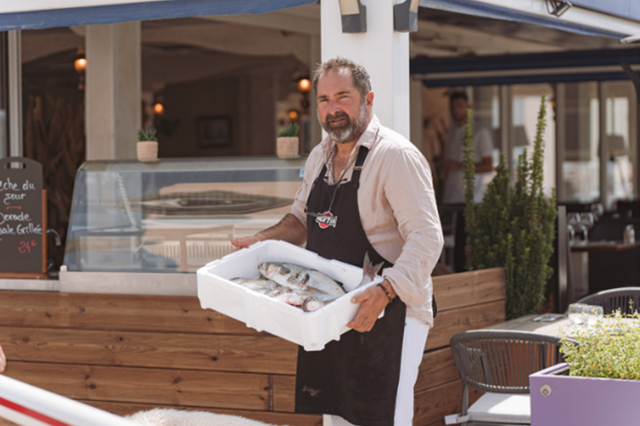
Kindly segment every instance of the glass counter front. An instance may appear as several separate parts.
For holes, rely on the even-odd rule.
[[[77,172],[64,261],[67,271],[160,272],[193,272],[210,261],[220,258],[233,250],[230,239],[249,236],[276,223],[287,213],[301,184],[305,159],[285,160],[269,157],[233,157],[235,158],[171,159],[150,163],[134,161],[92,161],[84,163]]]

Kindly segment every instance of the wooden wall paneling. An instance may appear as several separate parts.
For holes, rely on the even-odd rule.
[[[295,385],[296,379],[295,375],[291,376],[273,375],[272,377],[273,399],[273,410],[276,411],[293,413],[295,410]]]
[[[241,410],[233,410],[215,409],[196,407],[198,408],[164,405],[137,404],[127,403],[118,403],[98,401],[80,400],[82,402],[115,414],[123,416],[129,415],[141,411],[145,411],[157,408],[167,408],[181,410],[202,411],[241,416],[275,425],[302,426],[322,426],[322,415],[316,415],[297,414],[276,412]],[[3,426],[0,422],[0,426]]]
[[[455,365],[450,347],[446,347],[435,351],[426,352],[423,357],[415,387],[415,392],[418,392],[454,381],[458,380],[458,374]]]
[[[59,329],[0,327],[0,343],[10,361],[26,361],[76,364],[163,368],[287,374],[295,374],[297,354],[297,346],[284,340],[271,336],[245,336],[225,335],[106,331]]]
[[[250,374],[142,368],[89,366],[83,365],[12,362],[7,368],[5,374],[10,377],[70,398],[118,402],[129,402],[232,409],[269,410],[269,376],[262,374]]]
[[[446,311],[439,313],[435,320],[435,325],[429,334],[426,345],[426,350],[436,349],[448,346],[452,336],[458,333],[469,330],[482,328],[504,322],[505,318],[505,302],[503,300],[452,310]]]
[[[496,301],[503,300],[506,298],[504,279],[504,268],[494,268],[490,269],[439,276],[432,279],[434,293],[437,299],[438,307],[439,312]]]
[[[451,414],[459,413],[461,408],[461,400],[463,385],[459,380],[457,381],[434,387],[424,391],[415,393],[414,412],[414,425],[428,425],[443,421],[444,417]],[[469,406],[475,402],[480,397],[482,393],[471,389],[469,391]]]
[[[2,291],[0,299],[0,325],[6,326],[112,330],[133,331],[152,331],[192,333],[211,333],[245,335],[259,335],[257,331],[248,327],[244,324],[212,310],[205,310],[201,308],[197,297],[175,296],[61,293],[54,292],[10,291]]]

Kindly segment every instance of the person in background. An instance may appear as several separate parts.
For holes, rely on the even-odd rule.
[[[311,352],[299,348],[296,381],[296,412],[327,415],[333,426],[351,425],[372,426],[413,426],[414,389],[429,330],[433,323],[432,286],[431,275],[444,244],[429,165],[418,149],[401,135],[383,126],[373,112],[374,97],[368,73],[363,67],[343,58],[336,58],[319,65],[315,72],[313,84],[317,95],[318,119],[328,135],[310,154],[306,163],[304,178],[291,210],[278,224],[251,237],[231,241],[239,249],[263,240],[277,239],[300,245],[307,242],[306,248],[325,258],[334,259],[360,267],[367,253],[374,264],[385,263],[382,272],[383,282],[362,292],[351,301],[361,305],[355,319],[347,325],[352,329],[336,341],[329,342],[323,350]]]
[[[4,372],[6,365],[6,357],[3,351],[1,345],[0,348],[0,373]]]
[[[465,250],[466,240],[465,223],[463,211],[465,200],[463,160],[463,140],[466,129],[467,111],[470,107],[466,93],[462,92],[453,92],[450,96],[451,124],[444,140],[442,167],[446,173],[442,196],[442,204],[453,205],[457,213],[450,218],[455,222],[455,244],[453,256],[453,269],[457,272],[466,271],[467,261]],[[476,175],[474,197],[474,202],[481,202],[486,186],[486,176],[493,171],[492,160],[493,145],[489,130],[481,126],[478,122],[474,120],[473,127],[473,149]]]
[[[461,204],[465,202],[464,195],[463,172],[463,140],[466,128],[467,110],[471,108],[466,93],[462,92],[453,92],[450,96],[450,105],[452,117],[452,123],[445,137],[442,165],[447,172],[444,184],[442,204]],[[474,120],[473,131],[473,147],[476,172],[474,202],[481,202],[486,186],[485,175],[493,171],[493,143],[489,130],[480,126],[478,122]]]

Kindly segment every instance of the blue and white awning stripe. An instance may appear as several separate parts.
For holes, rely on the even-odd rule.
[[[640,3],[636,0],[592,0],[572,1],[574,6],[560,18],[549,14],[545,0],[420,0],[420,6],[457,13],[526,23],[543,26],[579,34],[622,39],[628,36],[640,33],[640,11],[637,6],[630,6],[626,9],[621,5],[616,3],[626,2],[630,3],[634,1]],[[592,7],[596,3],[600,3],[600,7],[596,8]],[[582,3],[587,7],[579,7],[578,3]],[[622,13],[627,9],[629,13]]]
[[[640,2],[636,0],[571,0],[571,3],[574,5],[592,9],[612,15],[635,20],[640,21]]]
[[[81,25],[108,24],[122,22],[215,15],[260,14],[291,7],[317,3],[317,0],[160,0],[141,2],[124,2],[120,0],[90,1],[60,1],[60,2],[24,0],[18,3],[19,7],[9,5],[5,8],[0,4],[0,31],[27,29],[37,29]],[[60,8],[60,4],[77,4],[80,6]],[[33,5],[42,3],[43,7],[37,8]],[[46,4],[54,4],[48,8]]]

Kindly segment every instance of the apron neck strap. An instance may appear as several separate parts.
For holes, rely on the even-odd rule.
[[[360,146],[358,154],[352,175],[351,182],[359,182],[360,175],[366,158],[369,152],[368,148],[364,146]]]

